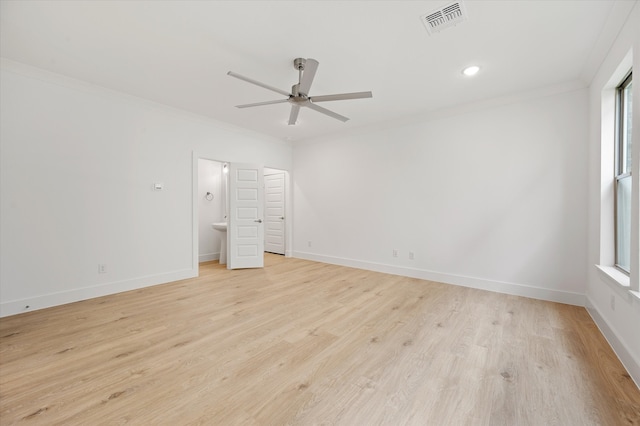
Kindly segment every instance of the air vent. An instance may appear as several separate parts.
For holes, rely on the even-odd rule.
[[[420,17],[430,35],[431,34],[439,32],[445,29],[456,25],[466,20],[467,16],[464,4],[460,1],[458,1],[432,11]]]

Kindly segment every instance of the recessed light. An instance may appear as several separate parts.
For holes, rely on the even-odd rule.
[[[467,76],[472,76],[476,74],[477,74],[481,67],[473,65],[475,66],[470,66],[463,69],[462,73]]]

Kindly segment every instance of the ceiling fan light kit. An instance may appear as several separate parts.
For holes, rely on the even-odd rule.
[[[298,115],[301,107],[306,107],[338,120],[345,122],[350,119],[318,105],[315,103],[322,102],[344,100],[367,98],[372,98],[372,91],[335,94],[331,95],[309,96],[310,89],[319,64],[315,59],[309,58],[296,58],[293,62],[293,66],[297,70],[299,75],[298,82],[292,86],[290,93],[280,89],[263,83],[230,71],[226,74],[228,75],[288,97],[286,99],[282,99],[249,104],[237,105],[236,108],[245,108],[275,104],[289,102],[291,105],[291,109],[288,122],[289,125],[295,125],[297,121]]]

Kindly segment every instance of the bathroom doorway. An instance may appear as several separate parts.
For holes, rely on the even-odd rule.
[[[219,259],[220,255],[220,240],[222,235],[211,226],[214,222],[227,222],[228,208],[228,188],[224,173],[225,167],[229,162],[203,156],[193,151],[193,266],[197,271],[199,263]],[[265,180],[278,180],[275,184],[281,194],[269,196],[271,203],[267,205],[267,198],[265,195],[265,251],[290,256],[291,238],[291,203],[289,203],[291,186],[289,172],[285,170],[264,167]],[[273,206],[273,202],[279,203],[276,210],[267,211]],[[267,223],[269,216],[273,216],[272,223]]]
[[[226,207],[226,196],[223,175],[223,162],[201,158],[197,159],[197,187],[198,241],[198,263],[220,259],[221,251],[221,240],[223,234],[214,230],[212,224],[226,221],[225,215]]]

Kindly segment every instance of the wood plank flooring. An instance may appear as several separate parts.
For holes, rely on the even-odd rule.
[[[215,262],[201,265],[200,277],[0,319],[0,424],[67,425],[131,424],[136,425],[519,425],[640,425],[640,393],[594,324],[584,308],[553,303],[266,254],[264,269],[229,271]]]

